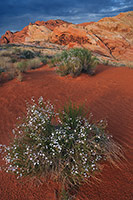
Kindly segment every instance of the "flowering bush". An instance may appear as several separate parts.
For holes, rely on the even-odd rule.
[[[21,121],[13,131],[14,139],[9,146],[1,145],[2,152],[3,158],[7,164],[2,168],[7,172],[11,172],[17,175],[17,179],[18,178],[29,175],[32,176],[43,176],[47,177],[52,176],[54,180],[57,180],[64,183],[64,185],[70,186],[74,185],[78,185],[89,178],[97,170],[99,170],[99,161],[103,159],[111,160],[109,161],[113,162],[118,157],[120,152],[120,148],[116,145],[112,139],[105,131],[106,123],[102,120],[96,123],[92,123],[91,120],[86,118],[81,106],[78,107],[70,103],[69,105],[64,107],[63,111],[60,111],[59,114],[54,111],[54,106],[49,102],[44,102],[42,97],[40,97],[37,104],[32,99],[32,104],[28,104],[26,117]]]
[[[96,57],[92,56],[91,52],[89,50],[82,48],[73,48],[75,49],[71,49],[63,51],[62,53],[57,55],[52,59],[51,64],[58,67],[57,70],[58,73],[63,76],[66,75],[70,74],[73,76],[77,76],[81,74],[83,72],[87,73],[91,75],[95,72],[93,71],[98,63],[98,59]]]

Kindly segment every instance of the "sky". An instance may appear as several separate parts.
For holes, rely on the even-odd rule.
[[[46,21],[50,19],[61,19],[69,22],[76,23],[88,22],[93,21],[97,21],[104,17],[108,17],[117,15],[121,12],[133,11],[133,0],[0,0],[0,36],[2,35],[8,30],[15,32],[16,31],[21,30],[31,22],[33,23],[34,22],[38,20],[43,21],[41,20]]]

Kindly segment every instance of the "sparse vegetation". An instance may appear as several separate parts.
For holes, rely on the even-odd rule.
[[[48,58],[49,57],[45,56],[40,58],[41,61],[45,66],[48,62]]]
[[[103,63],[101,64],[108,65],[110,64],[109,60],[102,60],[101,62]]]
[[[93,57],[91,53],[89,50],[81,48],[73,48],[75,49],[66,50],[62,52],[63,53],[57,55],[52,59],[50,64],[54,67],[57,66],[57,73],[58,73],[62,76],[68,75],[69,74],[73,76],[73,77],[76,76],[80,75],[82,72],[87,73],[91,75],[95,74],[94,73],[94,70],[97,64],[98,64],[98,60],[94,55]]]
[[[18,62],[17,65],[17,70],[21,72],[22,73],[26,72],[28,67],[28,62],[24,60],[25,61]]]
[[[60,49],[58,46],[51,44],[48,43],[44,49],[41,47],[30,46],[20,45],[11,44],[2,46],[0,52],[0,67],[3,71],[0,76],[2,76],[1,77],[0,81],[4,82],[18,76],[19,71],[22,73],[26,71],[26,70],[38,68],[43,64],[43,65],[47,64],[51,67],[56,67],[56,71],[62,76],[69,74],[74,77],[79,75],[81,73],[87,73],[91,75],[95,74],[95,66],[96,66],[98,62],[108,65],[124,67],[126,66],[130,68],[132,68],[133,64],[131,61],[127,62],[119,63],[120,62],[115,62],[112,60],[105,60],[99,56],[98,59],[90,53],[87,49],[77,48],[63,51],[64,48],[60,46]],[[49,48],[48,50],[49,45],[53,45]]]
[[[116,61],[118,62],[114,61],[116,60],[106,59],[107,60],[99,58],[99,60],[101,64],[108,65],[116,67],[124,67],[133,68],[133,62],[131,61],[122,61],[120,62]]]
[[[18,73],[17,77],[18,81],[22,82],[23,80],[23,76],[22,72],[18,71]]]
[[[5,71],[1,66],[0,68],[0,74]]]
[[[102,120],[96,123],[92,122],[91,118],[86,118],[83,107],[74,105],[71,103],[65,106],[63,110],[56,113],[53,105],[49,102],[44,102],[42,96],[36,105],[34,98],[31,104],[28,104],[26,116],[17,126],[13,131],[14,139],[9,146],[1,145],[2,156],[5,161],[5,165],[1,169],[16,174],[17,178],[21,178],[24,176],[36,176],[40,178],[44,176],[48,178],[51,176],[53,180],[61,183],[62,187],[58,193],[61,195],[59,199],[70,199],[71,195],[71,191],[76,185],[77,189],[83,182],[88,181],[90,176],[95,176],[95,171],[100,171],[100,160],[107,160],[114,164],[120,159],[121,153],[121,149],[119,145],[115,143],[106,130],[106,122]]]
[[[0,82],[2,78],[2,72],[4,71],[3,68],[0,67]]]
[[[20,58],[29,59],[31,59],[35,57],[35,53],[33,51],[29,50],[23,50],[21,53]]]
[[[4,81],[4,79],[9,80],[10,80],[15,77],[15,70],[13,69],[15,69],[13,65],[14,64],[10,62],[10,58],[9,57],[5,57],[4,55],[4,57],[0,56],[0,65],[1,77],[0,81]]]
[[[41,62],[40,58],[36,58],[32,59],[27,62],[28,68],[29,69],[35,69],[40,67],[41,66]]]
[[[7,46],[3,46],[3,47],[0,52],[0,71],[1,77],[0,81],[5,81],[10,80],[15,77],[17,77],[18,80],[21,80],[23,76],[22,72],[23,73],[30,69],[35,69],[41,67],[41,63],[46,64],[49,57],[49,56],[44,55],[41,51],[33,48],[29,49],[27,49],[23,47],[19,47],[12,45]],[[6,80],[5,78],[6,76]]]

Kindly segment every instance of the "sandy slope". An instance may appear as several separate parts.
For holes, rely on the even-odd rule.
[[[46,99],[50,99],[58,108],[64,105],[64,103],[70,100],[70,99],[77,104],[86,102],[85,103],[90,109],[94,116],[94,119],[102,119],[106,118],[108,121],[108,130],[123,147],[126,154],[127,162],[123,161],[123,165],[120,170],[111,168],[108,164],[105,164],[102,172],[101,183],[99,184],[95,184],[91,187],[85,185],[81,188],[77,199],[92,200],[130,200],[133,198],[132,193],[133,188],[131,184],[132,172],[132,165],[131,161],[133,124],[132,125],[133,117],[133,70],[126,68],[117,68],[102,66],[98,66],[96,76],[90,77],[84,74],[79,77],[74,79],[70,77],[58,77],[53,70],[48,68],[48,66],[41,67],[43,68],[28,72],[24,77],[23,83],[13,80],[4,84],[0,88],[0,143],[4,144],[8,144],[10,136],[12,138],[12,129],[17,117],[22,115],[25,111],[25,100],[30,100],[33,95],[36,98],[42,96]],[[37,187],[29,183],[22,184],[17,181],[14,176],[0,171],[0,200],[54,200],[53,189],[56,186],[51,183],[45,183]]]

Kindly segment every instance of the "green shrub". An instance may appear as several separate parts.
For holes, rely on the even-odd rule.
[[[90,118],[86,118],[82,107],[75,106],[71,103],[67,106],[64,107],[63,111],[60,111],[59,114],[54,111],[54,106],[48,102],[44,102],[42,96],[38,101],[38,105],[34,101],[28,105],[26,117],[21,121],[13,131],[15,137],[9,146],[1,145],[3,158],[7,164],[1,168],[8,172],[16,174],[18,178],[25,176],[37,176],[41,177],[44,176],[49,178],[51,176],[53,179],[62,183],[62,195],[70,195],[71,190],[74,186],[78,186],[85,181],[87,181],[90,176],[94,176],[94,172],[100,170],[100,163],[99,161],[104,159],[113,163],[115,159],[117,160],[120,155],[120,147],[116,145],[112,138],[105,132],[106,123],[102,121],[95,123],[91,122]],[[63,191],[67,189],[67,192]]]
[[[22,61],[17,63],[17,70],[21,72],[22,73],[26,72],[28,69],[35,69],[40,67],[41,65],[41,63],[40,58],[33,58],[35,59],[31,59],[27,61]]]
[[[40,67],[41,65],[41,63],[40,58],[36,58],[32,59],[27,62],[28,68],[29,69],[35,69]]]
[[[59,55],[57,54],[58,55],[51,57],[53,58],[48,59],[48,63],[51,68],[54,67],[58,66],[59,64],[60,59],[59,61]]]
[[[28,65],[27,61],[20,61],[22,62],[18,62],[17,65],[17,70],[23,73],[27,71]]]
[[[3,71],[2,67],[1,69],[0,67],[0,82],[1,80],[1,75]]]
[[[5,69],[1,67],[0,68],[0,74],[3,72],[5,72]]]
[[[111,64],[110,63],[109,60],[102,60],[102,64],[107,65]]]
[[[24,50],[21,52],[21,56],[19,57],[26,59],[31,59],[35,57],[35,56],[34,52],[33,52],[29,50]]]
[[[34,54],[35,52],[35,57],[42,57],[42,55],[41,51],[35,51]]]
[[[81,74],[82,72],[87,73],[91,75],[94,73],[94,70],[97,64],[98,64],[98,60],[96,57],[92,56],[91,52],[89,50],[81,48],[76,48],[72,49],[63,51],[60,55],[56,55],[51,61],[51,65],[53,66],[57,66],[58,67],[57,70],[58,73],[63,76],[69,74],[70,74],[73,76],[77,76]]]
[[[17,58],[12,57],[10,61],[10,62],[14,63],[17,62]]]
[[[47,56],[42,57],[40,58],[41,62],[45,65],[48,63],[48,59]]]

